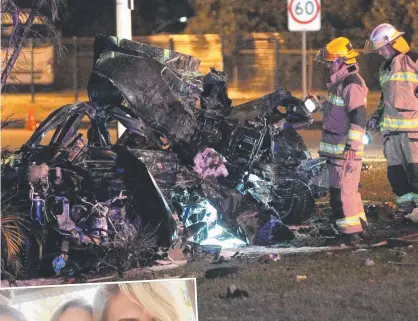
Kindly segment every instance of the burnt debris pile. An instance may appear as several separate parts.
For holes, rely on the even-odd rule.
[[[10,219],[2,227],[2,257],[3,271],[11,271],[20,278],[78,272],[113,267],[120,270],[151,264],[154,259],[161,258],[160,250],[179,243],[210,244],[234,240],[240,244],[270,245],[291,239],[295,236],[286,226],[308,220],[314,212],[314,201],[326,194],[328,182],[324,159],[312,159],[296,128],[313,122],[311,114],[305,103],[283,88],[258,99],[233,107],[227,93],[227,74],[212,68],[205,77],[198,70],[200,61],[191,56],[115,37],[97,36],[94,44],[95,60],[88,86],[89,101],[59,107],[44,120],[25,144],[2,161],[3,208],[8,210],[2,219]],[[108,128],[118,121],[127,129],[115,143],[111,138]],[[86,136],[80,131],[88,125]]]

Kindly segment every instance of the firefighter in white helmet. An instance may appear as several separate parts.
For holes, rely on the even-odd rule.
[[[385,23],[376,27],[365,44],[364,50],[366,54],[376,52],[385,59],[380,69],[380,83],[382,90],[380,103],[368,123],[368,129],[379,129],[384,137],[384,154],[387,160],[387,176],[393,190],[397,197],[397,210],[391,214],[393,218],[403,221],[405,216],[418,206],[418,64],[410,56],[410,48],[403,36],[404,32],[400,32],[392,25]]]

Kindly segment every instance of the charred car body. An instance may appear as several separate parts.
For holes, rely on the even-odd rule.
[[[205,238],[208,230],[215,224],[221,225],[226,231],[250,244],[271,244],[294,237],[285,224],[299,224],[313,214],[314,199],[325,196],[328,186],[324,159],[312,159],[301,137],[294,128],[313,122],[307,101],[300,101],[284,88],[253,101],[232,108],[226,89],[226,74],[213,69],[204,77],[198,72],[199,60],[184,54],[114,37],[98,36],[94,44],[95,61],[88,87],[90,101],[63,106],[54,111],[37,129],[27,143],[4,164],[2,169],[3,201],[25,207],[30,219],[52,231],[54,236],[44,250],[54,254],[54,271],[60,271],[74,245],[119,248],[136,241],[146,230],[154,230],[159,246],[168,246],[180,236],[199,242]],[[127,129],[117,142],[112,143],[108,128],[110,123],[119,122]],[[86,120],[89,124],[85,139],[80,131]],[[210,222],[210,205],[216,212],[216,218]],[[43,144],[43,139],[51,137],[47,144]],[[202,108],[195,108],[198,99]],[[286,126],[276,126],[285,120]]]

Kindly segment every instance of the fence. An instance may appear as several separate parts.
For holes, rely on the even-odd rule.
[[[233,58],[223,55],[223,41],[219,35],[159,35],[144,37],[134,37],[133,41],[138,41],[192,55],[201,60],[200,71],[205,75],[211,66],[226,71],[229,76],[229,88],[236,92],[249,94],[250,93],[258,94],[272,91],[280,85],[292,90],[301,90],[302,85],[301,74],[302,76],[301,50],[295,49],[283,49],[283,41],[278,33],[253,33]],[[62,38],[63,47],[65,47],[66,57],[55,62],[55,77],[54,88],[60,90],[72,88],[77,96],[79,89],[85,89],[88,81],[93,64],[93,46],[94,38],[74,38]],[[308,91],[326,90],[327,71],[323,65],[314,63],[314,57],[318,51],[311,49],[308,53]],[[376,55],[367,55],[361,54],[358,58],[361,74],[364,78],[370,90],[378,89],[378,70],[382,60]]]

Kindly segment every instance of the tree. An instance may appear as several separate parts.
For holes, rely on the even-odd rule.
[[[12,70],[21,52],[25,42],[35,31],[32,28],[36,19],[43,20],[49,31],[48,36],[49,40],[54,44],[58,44],[58,38],[56,30],[53,23],[58,20],[60,8],[63,0],[34,0],[30,1],[18,0],[1,0],[1,8],[2,20],[8,18],[12,23],[12,30],[7,45],[1,49],[6,51],[2,65],[4,68],[1,73],[1,89],[2,91]]]
[[[71,0],[71,5],[66,8],[64,17],[61,20],[61,26],[64,37],[78,36],[79,37],[93,37],[98,34],[116,35],[116,23],[115,0]]]
[[[192,33],[218,33],[223,36],[225,43],[225,53],[230,55],[239,50],[241,40],[245,39],[246,34],[252,32],[280,32],[285,40],[284,46],[288,48],[301,48],[301,38],[297,33],[289,32],[287,26],[287,0],[265,0],[261,1],[255,0],[190,0],[197,14],[190,22],[186,31]],[[327,1],[322,3],[322,24],[321,31],[308,33],[308,41],[311,47],[317,48],[322,46],[334,36],[338,36],[340,31],[349,35],[361,37],[361,42],[364,43],[364,32],[359,32],[363,27],[362,16],[364,12],[360,7],[366,10],[370,7],[370,0],[354,0],[350,1]],[[347,29],[354,31],[347,33]]]
[[[287,25],[287,0],[282,0],[190,0],[196,12],[196,16],[191,19],[186,31],[190,33],[218,33],[222,35],[225,41],[225,54],[232,55],[239,49],[241,40],[245,39],[246,34],[252,32],[280,32],[285,39],[284,46],[288,48],[300,48],[300,36],[296,33],[288,32]],[[411,41],[415,48],[418,46],[418,1],[404,0],[351,0],[349,1],[322,1],[321,13],[322,17],[321,31],[308,33],[308,43],[311,48],[320,48],[334,37],[343,36],[348,37],[356,48],[362,48],[372,29],[380,23],[385,22],[391,23],[406,32],[406,38]]]
[[[116,15],[115,0],[71,0],[71,4],[65,12],[65,18],[62,24],[63,34],[66,37],[74,36],[87,37],[93,37],[98,34],[116,35]],[[152,34],[158,27],[167,25],[162,31],[173,33],[181,33],[184,29],[184,23],[179,22],[178,19],[184,16],[189,17],[193,15],[193,10],[186,0],[135,0],[134,9],[131,13],[132,19],[132,35],[136,36]]]
[[[388,23],[392,24],[399,29],[405,32],[405,37],[411,44],[412,50],[418,51],[418,5],[417,1],[405,0],[373,0],[370,10],[363,16],[363,22],[369,34],[375,27],[381,23]]]
[[[286,1],[268,0],[259,1],[255,0],[191,0],[190,2],[195,10],[196,16],[191,19],[185,32],[201,34],[208,33],[217,33],[222,36],[224,43],[224,53],[227,55],[234,55],[240,48],[240,43],[245,39],[247,34],[251,32],[276,32],[285,28],[287,20],[286,11]]]
[[[164,27],[160,32],[181,33],[184,29],[185,24],[178,21],[182,16],[189,17],[193,14],[193,10],[190,6],[187,0],[137,0],[135,4],[135,9],[132,13],[132,28],[135,35],[148,35],[159,29],[159,27]]]

